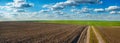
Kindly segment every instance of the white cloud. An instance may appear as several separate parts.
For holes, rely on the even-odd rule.
[[[68,0],[64,2],[61,2],[57,3],[50,7],[51,10],[60,10],[68,6],[74,6],[79,5],[83,3],[88,4],[100,4],[102,2],[98,0]],[[48,6],[49,5],[44,5],[44,7]]]
[[[111,11],[110,14],[120,14],[120,11]]]
[[[54,11],[53,13],[55,14],[62,15],[67,14],[61,11]]]
[[[12,0],[16,3],[26,2],[26,0]]]
[[[95,0],[67,0],[69,1],[73,1],[77,3],[83,3],[94,4],[101,4],[102,2],[103,1]]]
[[[14,0],[14,2],[7,3],[7,5],[12,7],[15,8],[25,8],[32,7],[34,5],[32,3],[28,3],[24,0]]]
[[[120,11],[120,6],[108,6],[110,7],[106,8],[107,11]]]
[[[12,6],[0,6],[0,9],[10,11],[14,9],[10,7]]]
[[[2,14],[0,14],[2,18],[9,18],[9,19],[13,18],[13,15],[9,14],[11,13],[6,12],[2,12]]]
[[[16,12],[3,12],[1,15],[0,13],[1,19],[10,20],[30,20],[31,18],[31,20],[35,18],[36,17],[32,17],[34,16],[37,15],[33,13],[35,12],[20,12],[22,13]]]
[[[118,12],[112,11],[111,10],[110,14],[116,14]]]
[[[61,3],[57,3],[57,4],[52,6],[51,9],[52,10],[59,10],[64,8],[65,7],[62,2]]]
[[[26,0],[14,0],[14,2],[10,2],[8,3],[4,6],[0,6],[1,9],[4,9],[10,11],[17,11],[20,12],[18,11],[22,12],[24,12],[22,11],[26,8],[33,7],[35,5],[32,3],[27,3]]]
[[[51,11],[49,10],[41,10],[38,12],[43,13],[45,13]]]
[[[90,13],[91,9],[86,7],[84,7],[80,9],[71,9],[71,12],[78,14],[85,13]]]
[[[81,12],[79,11],[77,11],[76,14],[81,14]]]
[[[72,9],[69,11],[74,12],[80,11],[77,9]]]
[[[84,7],[81,9],[82,14],[83,13],[89,13],[91,9]]]
[[[14,10],[14,12],[25,12],[25,10],[21,9],[18,9]]]
[[[101,8],[97,9],[94,9],[95,12],[104,12],[105,10]]]
[[[7,5],[5,6],[0,6],[0,10],[1,9],[13,10],[15,12],[9,12],[11,13],[8,12],[0,13],[0,17],[5,18],[11,20],[9,19],[20,20],[28,20],[32,19],[30,20],[35,19],[39,19],[37,20],[44,19],[63,19],[61,20],[66,19],[74,19],[72,20],[79,19],[103,19],[107,17],[102,17],[107,15],[101,15],[103,14],[99,15],[95,16],[97,15],[88,14],[92,11],[99,12],[104,12],[105,10],[101,8],[95,9],[94,10],[90,8],[84,7],[80,9],[74,8],[76,9],[71,9],[71,12],[75,12],[73,13],[65,12],[60,9],[64,9],[66,7],[70,6],[70,7],[82,4],[82,3],[93,4],[98,4],[103,3],[97,0],[68,0],[64,2],[60,2],[55,4],[56,5],[47,5],[47,4],[41,7],[45,8],[49,8],[48,9],[44,9],[39,11],[40,12],[24,12],[26,11],[22,8],[28,8],[33,6],[33,4],[29,3],[28,3],[24,0],[14,0],[14,2],[7,3]],[[111,6],[107,8],[106,9],[112,12],[109,13],[111,14],[120,14],[120,12],[118,12],[119,6]],[[70,14],[67,14],[68,13]]]
[[[71,9],[70,11],[73,13],[77,14],[81,14],[82,13],[80,9]]]
[[[46,4],[41,7],[43,8],[51,8],[52,5]]]

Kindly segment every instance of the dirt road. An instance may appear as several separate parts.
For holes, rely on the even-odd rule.
[[[89,43],[90,41],[90,27],[89,25],[87,32],[87,39],[86,43]]]
[[[96,30],[94,27],[95,26],[91,26],[91,28],[92,28],[94,33],[95,33],[96,37],[97,38],[99,43],[105,43],[104,39],[102,37]]]

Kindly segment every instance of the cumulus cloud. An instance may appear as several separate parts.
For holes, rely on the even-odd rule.
[[[94,9],[95,12],[104,12],[105,10],[101,8],[97,9]]]
[[[51,10],[60,10],[64,8],[66,6],[64,6],[59,3],[51,7]]]
[[[71,12],[73,12],[77,14],[86,13],[90,13],[91,9],[86,7],[84,7],[80,9],[71,9]]]
[[[7,20],[30,20],[31,18],[31,20],[35,18],[36,17],[32,17],[36,15],[37,17],[36,13],[32,12],[20,12],[22,13],[18,12],[2,12],[4,13],[0,14],[1,18]]]
[[[115,11],[111,11],[110,14],[120,14],[120,10],[119,12]]]
[[[46,4],[41,7],[43,8],[51,8],[52,5]]]
[[[21,9],[18,9],[14,10],[14,12],[25,12],[25,10]]]
[[[10,7],[12,6],[0,6],[0,9],[4,10],[2,9],[9,11],[13,10],[14,9]]]
[[[33,7],[34,4],[32,3],[27,3],[26,0],[13,0],[13,2],[10,2],[8,3],[4,6],[0,6],[1,9],[3,9],[7,10],[20,12],[25,12],[23,10],[26,8]]]
[[[114,11],[111,11],[110,14],[116,14],[118,12]]]
[[[82,14],[83,13],[89,13],[91,9],[84,7],[81,9]]]
[[[12,7],[15,8],[25,8],[32,7],[34,5],[31,3],[27,3],[26,0],[14,0],[14,2],[8,3],[7,4],[7,5]]]
[[[67,0],[69,1],[73,1],[77,3],[83,3],[94,4],[101,4],[102,2],[103,1],[95,0]]]
[[[60,15],[64,15],[65,13],[61,11],[55,11],[52,13]]]
[[[45,13],[51,11],[49,10],[41,10],[38,12],[43,13]]]
[[[76,9],[72,9],[69,11],[74,12],[78,12],[80,10]]]
[[[64,2],[61,2],[57,3],[52,6],[49,6],[51,10],[59,10],[64,8],[68,6],[74,6],[79,5],[84,3],[85,4],[101,4],[102,2],[98,0],[68,0]],[[44,7],[48,6],[49,5],[44,5]]]
[[[107,11],[120,11],[120,6],[108,6],[110,7],[106,8]]]
[[[9,18],[9,19],[13,18],[13,15],[9,14],[11,13],[6,12],[2,12],[0,15],[2,18]]]

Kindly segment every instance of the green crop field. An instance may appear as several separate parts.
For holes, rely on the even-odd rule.
[[[77,25],[93,25],[93,26],[120,26],[120,21],[97,21],[97,20],[95,21],[95,20],[40,20],[40,21],[35,21],[35,22],[44,22],[44,23],[59,23],[59,24],[77,24]],[[34,22],[34,21],[33,22]]]

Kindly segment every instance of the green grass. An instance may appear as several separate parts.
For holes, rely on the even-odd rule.
[[[85,25],[98,26],[120,26],[120,21],[101,21],[89,20],[43,20],[39,21],[34,21],[37,22],[42,22],[49,23],[53,23],[66,24],[72,24]]]

